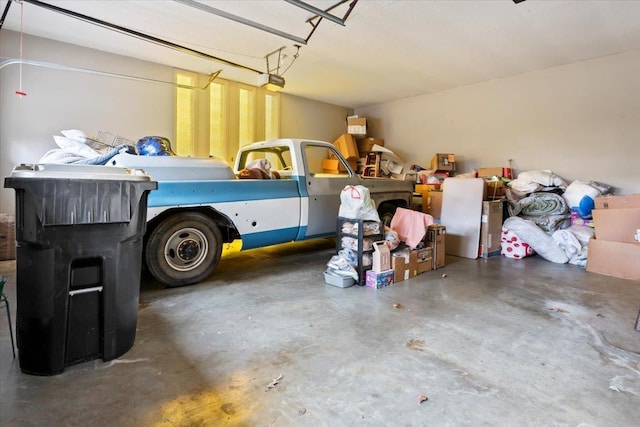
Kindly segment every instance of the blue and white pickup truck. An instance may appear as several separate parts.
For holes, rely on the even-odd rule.
[[[144,169],[158,184],[158,189],[149,193],[144,253],[147,268],[158,281],[170,287],[188,285],[202,281],[211,274],[220,260],[223,244],[241,238],[243,250],[290,242],[335,235],[341,192],[346,185],[362,185],[367,187],[382,219],[388,223],[397,207],[410,207],[413,190],[413,183],[385,178],[363,178],[356,174],[333,144],[321,141],[288,139],[281,139],[251,144],[243,147],[238,151],[233,171],[227,163],[214,159],[155,156],[151,157],[120,154],[113,158],[110,165]],[[240,172],[250,164],[263,159],[268,160],[277,179],[238,179]],[[330,155],[342,165],[340,173],[325,173],[323,163]]]

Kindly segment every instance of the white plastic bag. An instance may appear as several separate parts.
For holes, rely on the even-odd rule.
[[[374,203],[370,196],[369,188],[359,185],[346,185],[340,194],[341,202],[338,214],[340,217],[354,219],[359,219],[375,221],[380,221],[380,219]]]

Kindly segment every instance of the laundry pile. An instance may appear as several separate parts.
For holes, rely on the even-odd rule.
[[[582,225],[572,225],[572,218],[590,219],[595,197],[609,193],[610,186],[593,181],[589,182],[575,181],[568,185],[563,179],[548,170],[521,172],[517,178],[508,182],[506,192],[510,217],[503,223],[501,241],[503,257],[522,258],[536,253],[547,260],[558,263],[570,263],[582,266],[586,265],[588,240],[594,235],[593,229]]]
[[[99,132],[97,136],[89,135],[82,130],[61,130],[62,136],[58,135],[53,136],[58,148],[51,149],[40,158],[39,163],[69,164],[104,165],[117,154],[126,153],[147,156],[170,156],[175,155],[171,149],[170,142],[167,138],[156,136],[147,136],[139,139],[136,143],[109,133]],[[106,134],[110,138],[103,138]]]

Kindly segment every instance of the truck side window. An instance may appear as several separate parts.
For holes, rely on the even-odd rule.
[[[323,176],[329,177],[341,177],[348,176],[348,172],[342,163],[336,155],[334,149],[328,149],[323,146],[315,146],[309,144],[305,146],[304,151],[308,172],[313,175],[323,174]]]

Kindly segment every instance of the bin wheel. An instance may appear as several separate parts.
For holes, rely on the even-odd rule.
[[[220,260],[222,249],[222,238],[218,227],[210,218],[203,214],[194,212],[188,212],[171,216],[159,224],[152,232],[146,244],[146,264],[151,274],[160,282],[169,287],[176,287],[194,284],[206,279],[212,272]]]

